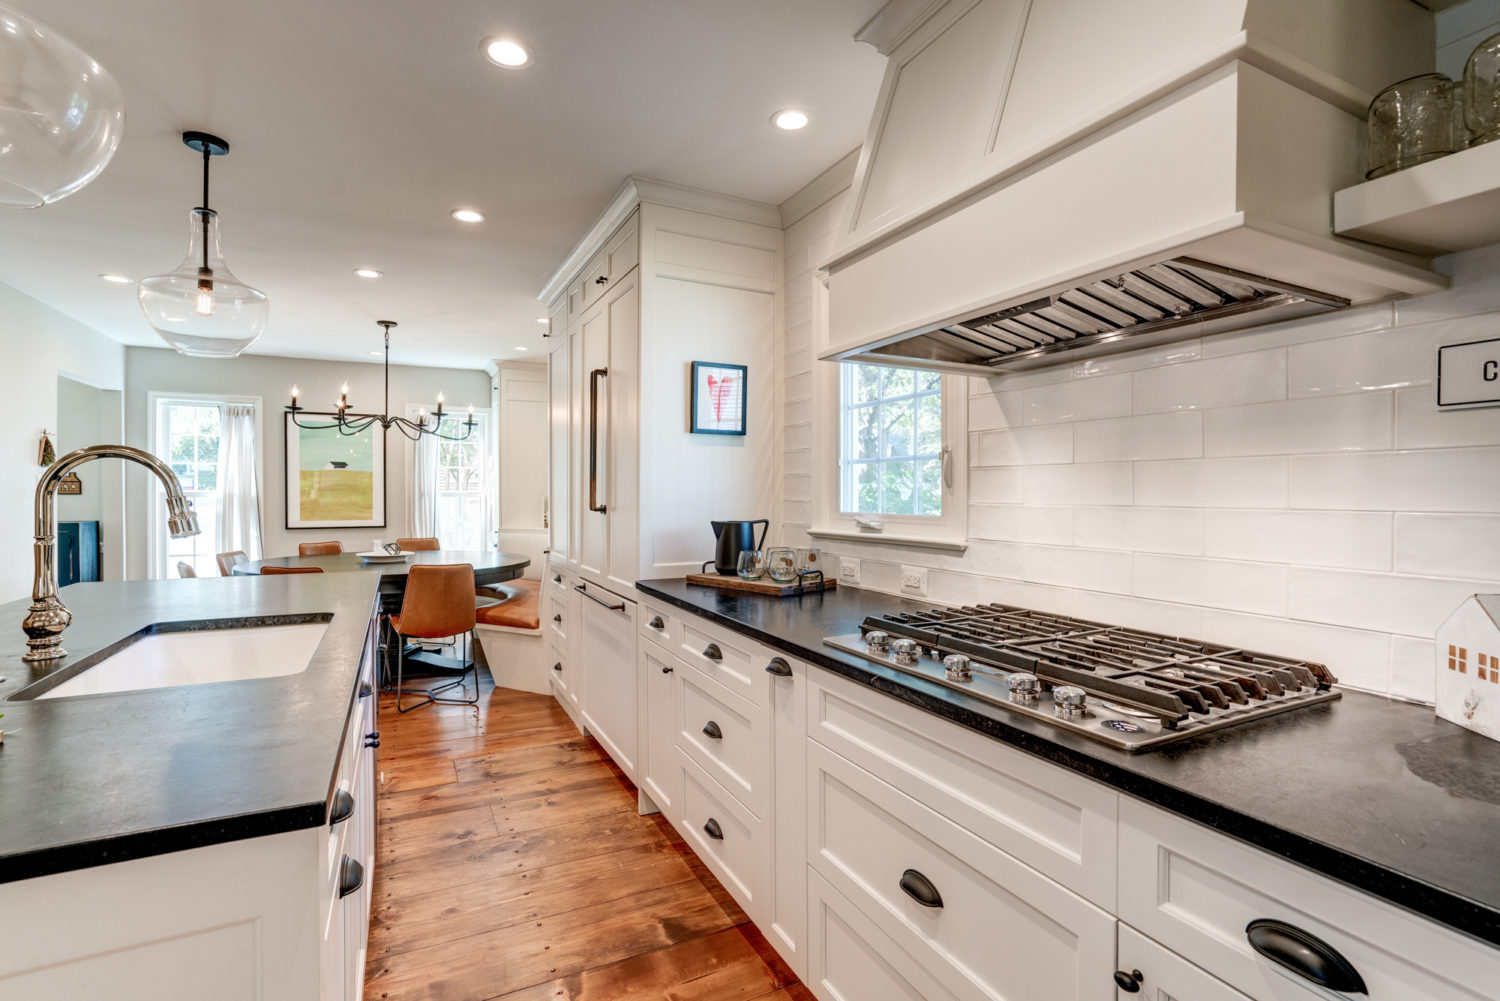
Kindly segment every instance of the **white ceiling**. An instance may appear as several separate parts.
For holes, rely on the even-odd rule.
[[[535,296],[628,174],[636,174],[777,204],[861,142],[885,60],[852,37],[882,0],[536,0],[532,2],[373,0],[13,0],[72,39],[113,72],[126,92],[127,122],[123,143],[105,174],[80,193],[40,210],[0,214],[0,280],[127,344],[161,345],[137,308],[133,286],[105,284],[97,274],[110,271],[138,278],[172,270],[186,253],[188,212],[198,201],[201,161],[179,141],[183,129],[202,129],[229,139],[231,154],[213,161],[211,201],[220,214],[226,262],[239,278],[271,296],[270,326],[252,353],[364,361],[381,342],[375,319],[395,319],[393,362],[477,368],[492,358],[538,358],[544,349]],[[534,52],[533,65],[519,71],[495,67],[478,52],[481,37],[514,36]],[[780,133],[768,120],[784,106],[808,109],[813,123],[800,133]],[[460,205],[481,209],[488,221],[466,226],[448,217]],[[352,275],[362,265],[386,275],[375,282]]]

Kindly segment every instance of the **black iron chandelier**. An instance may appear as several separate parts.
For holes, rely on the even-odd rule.
[[[384,329],[385,406],[382,414],[353,413],[349,404],[349,387],[347,383],[341,387],[339,399],[333,411],[311,411],[298,405],[298,388],[294,385],[291,391],[291,404],[285,408],[297,427],[310,430],[337,430],[340,434],[354,436],[378,423],[385,430],[397,429],[413,442],[425,435],[452,441],[466,440],[477,425],[472,403],[468,408],[467,418],[462,424],[462,435],[443,433],[441,429],[445,414],[443,393],[437,394],[436,413],[429,415],[423,407],[415,420],[390,414],[389,396],[390,332],[397,322],[381,320],[376,322]],[[330,419],[325,421],[307,421],[298,415]]]

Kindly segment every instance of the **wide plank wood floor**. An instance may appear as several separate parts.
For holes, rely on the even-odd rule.
[[[385,1001],[814,1001],[739,907],[663,819],[636,815],[636,790],[593,740],[583,737],[551,697],[494,688],[486,676],[477,707],[430,706],[398,717],[391,696],[382,697],[377,767],[380,792],[374,902],[365,997]]]

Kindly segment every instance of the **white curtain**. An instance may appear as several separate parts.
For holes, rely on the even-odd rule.
[[[416,441],[410,443],[412,460],[411,473],[407,479],[407,496],[408,530],[410,536],[418,538],[439,537],[438,516],[439,465],[438,440],[431,435],[423,435]]]
[[[219,503],[216,545],[218,552],[243,551],[251,561],[260,559],[262,554],[261,531],[255,463],[255,406],[229,404],[223,410],[217,472]]]

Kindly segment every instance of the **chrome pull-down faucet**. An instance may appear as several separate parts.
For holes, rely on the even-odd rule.
[[[141,464],[155,474],[165,487],[169,534],[175,539],[199,534],[197,518],[175,474],[164,462],[148,452],[131,446],[103,444],[77,449],[59,458],[43,473],[35,494],[33,601],[22,627],[28,637],[28,649],[21,659],[32,662],[54,660],[67,655],[61,644],[62,633],[71,622],[71,614],[59,598],[55,570],[56,526],[55,497],[61,478],[86,461],[108,457],[120,458]]]

